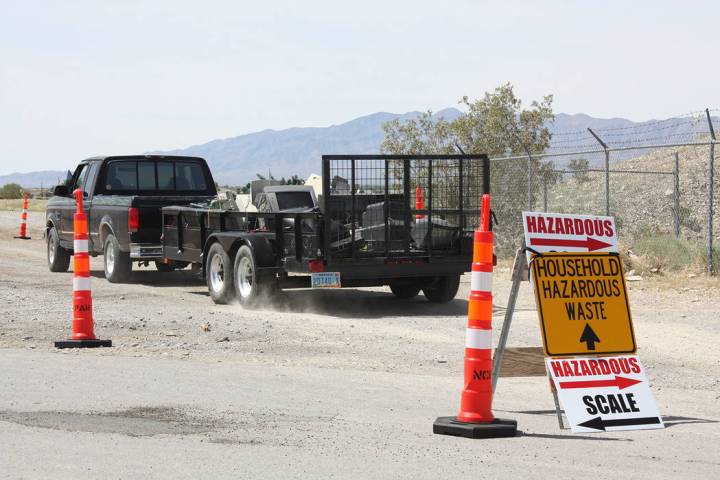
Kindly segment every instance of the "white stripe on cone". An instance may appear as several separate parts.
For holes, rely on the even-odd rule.
[[[86,239],[75,239],[74,242],[74,253],[87,253],[88,251],[88,240]]]
[[[91,291],[91,277],[73,277],[73,291]]]
[[[471,274],[471,291],[492,292],[492,272],[472,271]]]
[[[466,339],[465,346],[466,348],[481,349],[492,349],[492,330],[486,329],[466,328]]]

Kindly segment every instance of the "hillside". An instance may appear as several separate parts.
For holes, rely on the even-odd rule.
[[[265,130],[229,138],[213,140],[203,144],[171,150],[152,152],[159,153],[200,156],[207,159],[217,180],[223,184],[239,185],[253,179],[256,173],[267,174],[268,170],[278,177],[298,174],[304,177],[314,172],[320,173],[320,155],[336,153],[378,153],[383,137],[382,124],[393,119],[408,119],[418,116],[419,112],[400,114],[378,112],[337,125],[325,127],[300,127],[281,130]],[[567,114],[559,113],[549,127],[554,135],[550,152],[561,153],[575,150],[600,148],[587,130],[588,126],[598,132],[611,145],[634,145],[651,140],[660,143],[690,138],[699,131],[706,131],[707,126],[686,117],[636,122],[621,118],[601,119],[582,114]],[[0,184],[15,182],[27,187],[49,186],[66,177],[64,172],[59,170],[27,173],[14,173],[0,176]],[[451,120],[462,114],[456,107],[437,111],[436,116]],[[615,153],[612,161],[626,160],[634,153]],[[63,167],[72,169],[81,158],[65,160]],[[602,154],[589,157],[595,166],[602,163]],[[555,165],[563,166],[568,158],[558,157]],[[96,152],[100,154],[134,153],[130,152]]]
[[[45,171],[40,171],[24,173],[12,173],[4,175],[0,175],[0,186],[9,183],[17,183],[26,188],[37,188],[42,187],[47,188],[58,183],[66,178],[67,171],[53,170],[49,170]],[[74,166],[70,166],[69,168],[74,168]]]
[[[416,117],[420,112],[401,114],[379,112],[338,125],[321,128],[293,128],[279,131],[267,130],[231,138],[215,140],[204,144],[163,152],[176,154],[200,156],[207,159],[218,181],[225,184],[242,184],[253,178],[256,172],[264,174],[269,170],[277,177],[298,174],[304,177],[313,172],[320,173],[320,155],[338,153],[378,153],[383,137],[382,124],[395,118],[406,119]],[[588,127],[600,132],[605,131],[609,134],[606,140],[610,145],[637,143],[649,138],[657,124],[661,123],[662,135],[672,139],[692,136],[698,127],[683,118],[658,121],[636,122],[621,118],[601,119],[582,114],[560,114],[556,115],[554,123],[549,126],[554,137],[550,152],[561,152],[579,149],[595,149],[600,147],[587,130]],[[435,116],[451,120],[461,115],[461,111],[453,107],[437,112]],[[615,154],[614,161],[629,158],[630,154]]]
[[[701,271],[704,266],[707,237],[707,221],[708,199],[707,171],[709,148],[705,146],[691,146],[677,148],[657,150],[614,164],[612,168],[618,171],[639,171],[672,172],[675,164],[674,153],[679,152],[679,191],[681,242],[677,243],[669,242],[674,230],[674,179],[673,175],[618,173],[612,173],[610,177],[610,199],[611,213],[616,219],[621,244],[639,254],[655,256],[656,267],[662,269],[669,263],[675,263],[674,268],[693,268]],[[588,174],[588,181],[581,182],[571,175],[564,175],[562,180],[548,189],[548,211],[596,214],[605,214],[605,176],[600,171]],[[720,216],[716,210],[713,223],[716,243],[720,229]],[[720,180],[716,174],[714,185],[716,203]],[[542,189],[535,208],[542,209]],[[687,263],[686,267],[678,266],[677,263]],[[656,255],[660,251],[666,251],[661,255]]]
[[[267,130],[231,138],[215,140],[204,144],[181,149],[166,151],[161,153],[200,156],[208,161],[217,180],[224,184],[242,184],[254,178],[256,173],[266,174],[269,169],[275,177],[288,176],[295,174],[305,177],[311,173],[320,173],[320,155],[347,153],[368,154],[377,153],[384,137],[381,124],[397,118],[406,119],[416,117],[420,112],[411,112],[404,114],[396,114],[379,112],[352,120],[343,124],[324,127],[293,128],[282,130]],[[451,120],[460,115],[460,110],[449,108],[436,113],[435,116]]]

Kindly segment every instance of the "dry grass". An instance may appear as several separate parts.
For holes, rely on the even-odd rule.
[[[7,211],[16,211],[19,213],[22,211],[23,201],[22,199],[0,199],[0,210]],[[46,208],[47,204],[47,199],[29,199],[29,211],[38,212],[44,212]]]

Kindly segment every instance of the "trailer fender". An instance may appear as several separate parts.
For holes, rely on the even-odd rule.
[[[206,241],[203,251],[203,258],[205,258],[210,246],[215,243],[220,243],[225,251],[229,254],[230,258],[234,258],[237,251],[242,245],[247,245],[252,249],[258,268],[268,268],[276,266],[276,260],[272,246],[267,236],[263,236],[250,233],[226,232],[220,232],[211,235]]]

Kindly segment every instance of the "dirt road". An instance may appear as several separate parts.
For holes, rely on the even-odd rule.
[[[640,357],[648,368],[653,391],[668,428],[654,431],[576,435],[558,428],[546,379],[540,378],[500,379],[494,405],[496,415],[517,419],[521,435],[510,439],[476,441],[432,435],[434,417],[456,414],[460,392],[468,279],[464,279],[458,299],[446,306],[431,305],[423,298],[400,302],[385,289],[286,292],[263,310],[247,311],[238,306],[215,306],[208,297],[205,286],[186,271],[162,275],[151,268],[135,271],[132,284],[116,285],[104,281],[100,260],[93,259],[93,294],[97,336],[113,339],[113,349],[55,351],[52,342],[70,336],[71,274],[50,274],[46,268],[41,214],[30,215],[30,241],[13,240],[19,214],[0,211],[0,477],[7,478],[148,478],[425,478],[482,477],[563,478],[620,476],[626,478],[711,478],[720,471],[720,350],[718,283],[695,277],[669,288],[667,278],[629,284]],[[541,345],[529,285],[523,285],[509,344],[516,347]],[[507,269],[499,269],[495,287],[496,318],[500,318],[509,287]]]

